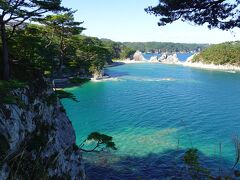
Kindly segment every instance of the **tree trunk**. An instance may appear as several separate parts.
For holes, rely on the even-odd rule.
[[[1,27],[1,31],[2,47],[2,51],[3,67],[3,80],[9,80],[10,78],[10,72],[9,59],[8,50],[7,43],[7,39],[5,25],[3,21],[4,20],[1,20],[1,24],[0,25],[1,25],[0,29]]]

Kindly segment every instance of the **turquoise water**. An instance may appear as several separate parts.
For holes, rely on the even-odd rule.
[[[139,177],[146,177],[146,179],[152,179],[162,177],[170,177],[179,176],[178,168],[183,166],[181,157],[185,149],[192,147],[198,148],[201,152],[201,157],[205,166],[216,168],[230,168],[233,164],[235,154],[233,141],[232,140],[234,136],[239,135],[240,123],[240,73],[234,73],[204,70],[172,65],[154,64],[128,64],[107,69],[105,72],[113,77],[104,81],[87,83],[80,87],[70,88],[66,90],[76,95],[80,102],[77,103],[70,100],[63,100],[64,105],[76,131],[77,141],[80,144],[90,132],[98,131],[112,136],[119,149],[113,153],[92,155],[85,155],[88,163],[87,171],[92,178],[97,175],[99,179],[110,178],[116,179],[119,178],[129,179]]]

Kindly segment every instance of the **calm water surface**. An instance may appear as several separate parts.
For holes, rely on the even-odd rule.
[[[106,72],[113,77],[104,81],[87,83],[80,87],[65,89],[74,94],[81,101],[77,103],[69,100],[64,100],[63,103],[76,131],[77,141],[80,144],[90,132],[98,131],[112,136],[119,149],[114,153],[100,154],[92,154],[84,155],[87,163],[86,168],[90,179],[130,179],[136,179],[140,177],[144,179],[156,179],[170,177],[170,178],[183,177],[187,178],[181,170],[184,166],[182,162],[182,155],[185,150],[192,147],[198,148],[201,152],[201,160],[204,166],[217,170],[230,168],[233,164],[235,154],[233,141],[233,137],[240,134],[240,73],[234,73],[204,70],[172,65],[152,64],[128,64],[107,69]]]

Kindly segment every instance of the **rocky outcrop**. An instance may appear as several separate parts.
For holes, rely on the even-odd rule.
[[[37,179],[49,177],[57,179],[85,179],[85,174],[82,162],[81,153],[76,144],[76,139],[74,130],[70,121],[67,116],[63,107],[52,90],[48,88],[37,94],[32,88],[25,88],[12,91],[12,94],[20,99],[19,103],[15,105],[0,104],[0,150],[1,154],[0,159],[0,179]]]
[[[154,62],[152,63],[156,62],[159,62],[158,57],[156,56],[154,56],[150,58],[149,62]]]
[[[165,53],[159,58],[161,59],[159,59],[161,63],[170,64],[179,64],[180,62],[177,56],[177,54],[169,55]]]
[[[142,53],[143,52],[138,51],[137,50],[133,56],[133,60],[138,61],[144,61],[145,59]]]
[[[96,71],[93,75],[93,79],[102,79],[104,75],[104,70],[99,70],[101,71]]]

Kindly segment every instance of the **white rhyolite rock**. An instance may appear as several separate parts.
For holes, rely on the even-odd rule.
[[[4,105],[4,109],[10,112],[10,116],[8,118],[4,112],[3,107],[0,108],[0,131],[5,137],[9,143],[10,147],[8,155],[16,152],[21,149],[21,145],[26,139],[28,134],[30,134],[39,128],[39,123],[44,123],[45,125],[49,125],[49,127],[54,127],[54,130],[48,134],[49,143],[41,150],[41,158],[47,159],[53,155],[58,153],[58,157],[54,169],[48,168],[48,176],[64,177],[64,175],[68,175],[71,179],[77,180],[86,179],[80,151],[73,148],[73,146],[76,142],[75,132],[70,121],[66,115],[61,109],[63,108],[58,99],[56,105],[50,105],[48,106],[44,98],[53,93],[53,92],[50,88],[45,92],[43,92],[41,97],[34,97],[34,102],[30,102],[31,92],[27,88],[23,90],[15,90],[13,93],[22,99],[25,105],[25,108],[15,105]],[[5,163],[0,171],[0,179],[3,180],[7,179],[9,174],[9,166]]]
[[[96,80],[105,78],[104,77],[104,70],[100,70],[102,71],[96,72],[93,74],[93,78],[91,79]]]
[[[162,61],[166,59],[168,55],[167,53],[163,53],[161,56],[160,58],[159,56],[159,61]]]
[[[149,62],[159,62],[158,58],[156,57],[158,56],[154,56],[150,58]]]
[[[143,52],[138,51],[137,50],[133,56],[133,60],[138,61],[144,61],[145,59],[142,53]]]
[[[180,62],[177,56],[177,54],[169,55],[165,53],[160,57],[159,61],[160,60],[162,63],[171,64],[179,64]]]

